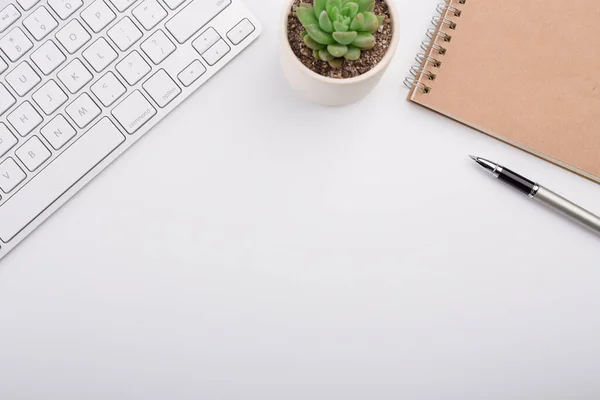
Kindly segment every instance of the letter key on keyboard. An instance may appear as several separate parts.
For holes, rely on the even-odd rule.
[[[89,47],[82,53],[83,57],[89,62],[93,69],[97,72],[101,72],[117,58],[118,54],[112,49],[108,43],[104,38],[100,38]]]
[[[36,64],[43,74],[48,75],[52,72],[66,60],[65,56],[51,40],[48,40],[40,47],[32,53],[31,57],[32,61]]]
[[[87,93],[82,93],[76,100],[66,107],[66,112],[75,122],[80,128],[84,128],[92,122],[94,118],[98,116],[101,112],[100,108],[96,105]]]
[[[64,28],[57,32],[56,37],[58,40],[65,48],[70,54],[74,53],[86,44],[91,38],[90,34],[84,29],[80,22],[76,20],[71,20]]]
[[[6,80],[19,96],[23,96],[26,94],[42,80],[26,61],[23,61],[14,69],[6,75]]]
[[[25,173],[21,169],[11,157],[0,163],[0,189],[5,193],[9,193],[23,181],[26,177]]]
[[[63,116],[59,114],[46,125],[41,129],[41,133],[55,150],[59,150],[61,148],[76,135],[76,131],[73,128]]]
[[[68,98],[61,88],[57,85],[55,81],[50,80],[32,95],[33,100],[34,100],[46,115],[50,115],[66,102]]]
[[[95,33],[99,32],[115,19],[116,17],[115,13],[105,4],[103,0],[97,0],[84,10],[81,14],[82,18]]]
[[[38,137],[34,136],[29,140],[15,152],[16,156],[18,157],[28,170],[32,172],[39,168],[51,155],[50,151],[45,147]]]
[[[74,94],[78,91],[94,77],[92,75],[78,58],[69,63],[64,69],[57,73],[57,75],[60,80],[67,88],[70,92]]]
[[[26,136],[36,127],[42,122],[42,118],[39,114],[27,100],[21,104],[12,112],[7,117],[7,119],[10,123],[22,137]]]

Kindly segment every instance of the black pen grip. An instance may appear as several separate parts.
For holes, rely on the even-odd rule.
[[[527,195],[534,193],[534,188],[536,187],[536,183],[506,168],[502,168],[502,169],[497,178],[502,181],[523,193]]]

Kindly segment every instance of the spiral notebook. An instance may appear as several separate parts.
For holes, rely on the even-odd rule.
[[[428,39],[422,43],[423,52],[416,57],[419,64],[411,69],[411,76],[404,82],[410,87],[409,100],[442,114],[600,183],[600,0],[452,0],[439,5],[427,35]]]

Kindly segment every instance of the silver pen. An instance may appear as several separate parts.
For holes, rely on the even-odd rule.
[[[588,211],[548,189],[506,168],[498,164],[479,157],[469,156],[472,159],[498,179],[504,182],[542,204],[564,215],[595,232],[600,234],[600,217]]]

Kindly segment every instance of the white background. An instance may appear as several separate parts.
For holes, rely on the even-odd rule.
[[[382,82],[368,98],[351,107],[332,109],[311,105],[290,91],[278,66],[278,33],[282,1],[245,0],[264,25],[264,34],[254,45],[194,95],[50,219],[0,263],[0,399],[279,399],[600,399],[600,292],[600,239],[548,211],[490,178],[466,156],[471,153],[496,160],[599,212],[600,186],[405,101],[403,82],[438,0],[399,0],[402,36],[397,55]]]

